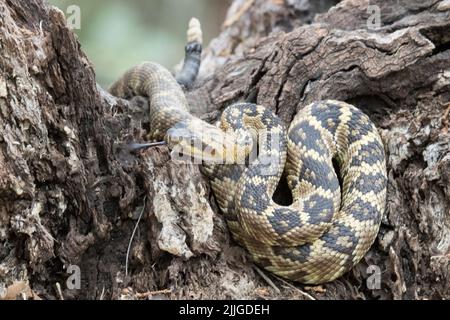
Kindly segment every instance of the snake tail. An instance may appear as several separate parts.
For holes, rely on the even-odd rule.
[[[189,23],[187,34],[187,43],[185,47],[185,56],[183,65],[182,69],[176,78],[178,83],[186,88],[190,88],[195,81],[199,72],[200,65],[201,61],[202,45],[202,32],[200,23],[198,19],[192,18]]]

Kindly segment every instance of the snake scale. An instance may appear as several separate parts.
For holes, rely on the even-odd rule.
[[[146,62],[131,69],[111,87],[110,92],[119,97],[129,97],[135,95],[148,96],[150,103],[150,128],[149,139],[157,141],[166,140],[170,148],[178,146],[181,151],[196,157],[205,153],[193,144],[192,140],[198,139],[203,147],[209,147],[215,159],[224,159],[224,152],[232,153],[232,161],[221,164],[204,161],[202,170],[209,179],[217,202],[224,215],[234,239],[248,251],[255,262],[267,270],[285,278],[309,284],[317,284],[334,280],[352,268],[366,253],[376,238],[385,206],[387,181],[384,148],[376,127],[365,114],[355,107],[346,103],[332,100],[318,101],[306,106],[297,113],[287,130],[282,122],[270,109],[251,103],[236,103],[223,110],[219,128],[192,116],[182,89],[194,81],[200,64],[201,40],[201,30],[198,21],[191,20],[184,66],[177,80],[164,68],[156,63]],[[286,207],[275,203],[272,197],[283,173],[292,194],[292,203]],[[236,163],[238,156],[248,157],[250,145],[258,143],[258,155],[248,164]],[[334,170],[333,161],[338,164],[339,170]]]

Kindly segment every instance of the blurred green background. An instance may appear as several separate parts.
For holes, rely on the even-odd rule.
[[[154,61],[166,66],[171,72],[174,65],[181,61],[184,55],[184,47],[186,40],[186,28],[191,17],[196,17],[201,21],[205,45],[218,34],[230,2],[226,0],[95,0],[49,0],[50,3],[60,8],[68,18],[67,8],[71,5],[78,5],[81,11],[81,28],[75,31],[79,37],[83,49],[94,64],[98,83],[106,88],[128,68],[143,61]]]

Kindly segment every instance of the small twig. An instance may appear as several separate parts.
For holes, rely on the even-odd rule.
[[[445,132],[446,132],[448,131],[449,121],[450,107],[450,103],[449,103],[444,107],[446,108],[443,115],[443,124]]]
[[[310,300],[316,300],[316,298],[315,298],[309,294],[301,290],[297,287],[293,285],[287,281],[279,277],[274,275],[274,277],[278,279],[280,281],[284,283],[284,284],[297,291],[302,295]]]
[[[56,285],[57,292],[59,296],[60,300],[64,300],[64,299],[61,288],[60,284],[57,282]]]
[[[173,292],[169,289],[162,289],[164,290],[152,291],[151,291],[143,293],[137,293],[134,295],[138,298],[146,298],[151,297],[155,295],[167,294]]]
[[[129,256],[131,248],[132,242],[141,219],[144,211],[145,209],[146,197],[145,195],[144,200],[143,207],[137,221],[132,233],[128,246],[126,257],[126,267],[125,265],[126,276],[128,276],[128,270]]]
[[[442,255],[435,255],[430,257],[430,259],[439,259],[441,258],[450,259],[450,254],[446,254]]]
[[[256,266],[254,266],[255,269],[262,278],[278,293],[282,292],[280,290],[266,274]]]
[[[247,0],[237,11],[234,15],[229,18],[223,23],[223,27],[225,28],[229,27],[234,24],[239,20],[241,16],[247,12],[253,4],[254,2],[254,0]]]
[[[41,20],[39,24],[40,35],[43,36],[44,33],[43,28],[43,20]]]
[[[99,300],[103,300],[105,291],[105,286],[103,286],[101,294],[99,298]]]

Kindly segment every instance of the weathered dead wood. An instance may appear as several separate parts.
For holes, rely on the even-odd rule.
[[[198,87],[189,95],[195,112],[208,110],[207,118],[213,121],[224,107],[237,100],[251,99],[271,107],[286,123],[308,103],[318,99],[331,98],[352,102],[367,112],[380,128],[388,154],[389,177],[388,206],[378,240],[362,262],[343,278],[319,288],[297,290],[273,278],[282,291],[279,295],[255,273],[244,252],[231,241],[207,184],[197,167],[172,163],[166,148],[158,148],[139,154],[129,154],[122,142],[140,140],[146,127],[144,98],[136,98],[130,103],[110,96],[96,85],[93,70],[73,34],[65,25],[63,14],[39,0],[21,2],[0,0],[0,297],[12,283],[29,283],[33,292],[43,298],[56,297],[55,282],[66,283],[65,266],[78,264],[82,272],[82,290],[62,289],[64,298],[137,298],[141,292],[164,292],[164,296],[191,298],[305,298],[300,292],[307,290],[316,298],[449,298],[450,208],[450,137],[448,132],[450,91],[450,6],[447,1],[343,1],[325,13],[314,16],[314,12],[327,10],[306,6],[332,4],[338,1],[287,1],[236,0],[231,7],[221,33],[206,50]],[[366,285],[367,265],[377,265],[382,271],[380,290],[369,290]],[[376,30],[367,30],[368,4],[380,6],[383,26]],[[130,237],[144,206],[144,217],[133,240],[130,255],[129,276],[125,276],[125,260]]]

